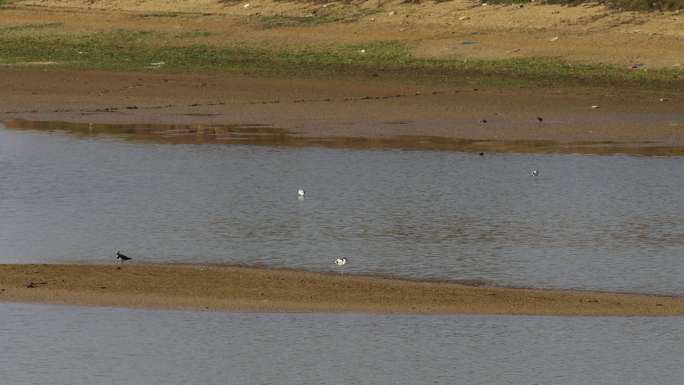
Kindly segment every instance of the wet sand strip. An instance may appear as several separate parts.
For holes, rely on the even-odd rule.
[[[53,264],[29,265],[9,264],[0,266],[0,301],[140,308],[265,312],[345,312],[395,314],[470,314],[592,316],[684,316],[684,297],[607,293],[582,291],[477,287],[445,282],[424,282],[376,277],[245,267],[223,266],[132,264],[123,265]]]
[[[22,119],[8,119],[0,122],[7,128],[15,130],[31,130],[63,133],[76,135],[80,137],[95,137],[99,135],[111,135],[127,140],[174,144],[227,144],[299,147],[318,147],[374,150],[381,149],[395,149],[472,152],[482,155],[486,153],[588,154],[595,155],[608,155],[619,154],[653,156],[684,156],[684,146],[675,146],[651,141],[635,142],[589,141],[562,142],[550,140],[507,140],[473,139],[419,135],[407,135],[375,137],[329,136],[313,136],[267,125],[254,124],[250,125],[152,124],[147,123],[133,124],[105,124],[50,121],[33,121]]]

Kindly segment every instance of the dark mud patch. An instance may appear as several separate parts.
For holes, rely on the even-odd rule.
[[[636,142],[588,141],[563,142],[548,140],[512,140],[472,139],[417,135],[364,137],[350,136],[315,136],[264,124],[115,124],[51,121],[36,121],[20,119],[12,119],[2,122],[7,129],[58,132],[86,137],[105,135],[115,136],[128,140],[152,141],[162,143],[194,144],[211,143],[303,147],[320,147],[362,149],[397,149],[474,152],[481,156],[490,153],[519,153],[568,154],[572,153],[602,155],[622,154],[650,156],[684,156],[684,147],[670,146],[651,141]]]

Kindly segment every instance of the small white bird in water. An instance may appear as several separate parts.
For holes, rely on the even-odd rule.
[[[539,176],[539,170],[537,169],[533,169],[535,170],[532,170],[530,174],[531,176],[535,176],[535,177]]]
[[[343,266],[347,264],[348,259],[345,257],[338,257],[337,259],[336,257],[335,264],[338,266]]]
[[[305,190],[300,188],[299,190],[298,188],[298,197],[300,198],[304,198],[305,194],[306,194]]]

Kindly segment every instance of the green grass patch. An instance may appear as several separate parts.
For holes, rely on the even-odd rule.
[[[202,31],[196,30],[194,31],[186,31],[178,33],[177,32],[174,36],[175,38],[184,39],[198,38],[203,37],[207,37],[211,35],[211,33],[207,31]]]
[[[300,27],[313,26],[336,22],[341,23],[352,23],[364,17],[375,14],[379,11],[369,10],[360,10],[362,11],[346,14],[340,13],[318,14],[314,14],[306,16],[289,16],[285,15],[259,16],[253,16],[260,25],[264,28]]]
[[[472,83],[504,87],[535,86],[586,86],[635,87],[649,89],[684,91],[684,73],[681,69],[633,70],[606,65],[570,64],[555,58],[535,58],[492,60],[447,60],[421,59],[413,57],[408,46],[397,42],[381,42],[359,45],[266,48],[259,46],[239,46],[221,47],[206,45],[171,46],[162,42],[174,42],[173,36],[143,31],[123,31],[86,35],[10,35],[0,36],[0,57],[6,63],[53,61],[72,68],[138,71],[190,72],[222,72],[258,75],[288,75],[316,77],[373,76],[396,79],[448,83]]]
[[[148,12],[138,13],[132,16],[143,19],[166,18],[174,18],[178,17],[189,18],[197,18],[215,15],[212,13],[203,12],[169,11],[159,11],[157,12]]]
[[[51,23],[38,23],[18,25],[14,26],[0,27],[0,32],[12,32],[33,31],[47,29],[58,28],[63,26],[63,23],[57,22]]]
[[[344,19],[336,16],[327,15],[323,16],[312,15],[310,16],[291,16],[276,15],[272,16],[257,16],[258,22],[262,28],[280,28],[285,27],[314,26],[328,23],[345,21]]]
[[[157,18],[161,17],[166,18],[171,18],[175,17],[184,16],[185,14],[181,12],[177,12],[169,11],[167,12],[150,12],[142,13],[135,15],[135,17],[142,18]]]

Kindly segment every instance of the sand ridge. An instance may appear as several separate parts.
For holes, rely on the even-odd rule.
[[[377,277],[246,267],[203,265],[146,264],[107,265],[67,264],[15,265],[0,265],[0,301],[144,308],[229,311],[284,312],[350,312],[396,314],[471,314],[625,316],[684,316],[684,298],[664,296],[591,292],[579,291],[477,287],[445,282],[425,282]]]

